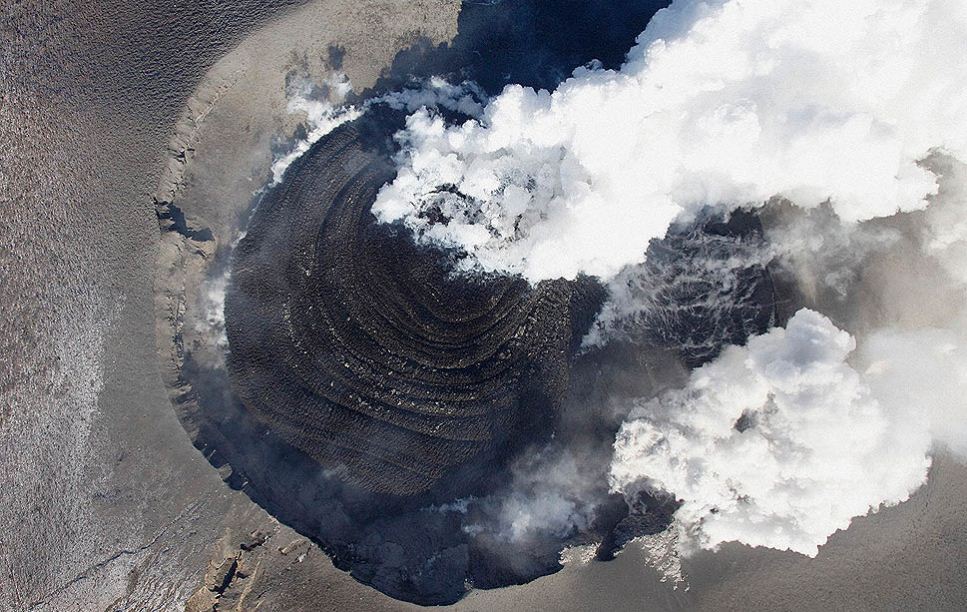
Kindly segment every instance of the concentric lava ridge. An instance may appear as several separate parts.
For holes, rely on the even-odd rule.
[[[523,279],[503,276],[484,278],[453,275],[446,252],[418,246],[404,230],[377,224],[369,210],[378,190],[393,174],[382,140],[381,113],[374,112],[331,133],[291,169],[285,182],[262,199],[235,254],[226,308],[232,387],[246,407],[285,441],[364,490],[401,496],[425,492],[454,470],[491,463],[525,440],[532,440],[566,391],[570,351],[586,330],[573,328],[572,313],[579,283],[553,281],[531,288]]]

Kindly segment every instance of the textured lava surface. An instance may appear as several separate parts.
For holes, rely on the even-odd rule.
[[[233,388],[247,408],[287,442],[327,467],[340,468],[342,478],[367,490],[404,496],[426,491],[453,470],[477,462],[489,464],[537,434],[566,389],[570,348],[584,330],[571,330],[572,283],[557,280],[532,289],[521,279],[504,277],[482,278],[453,275],[448,253],[416,246],[407,231],[377,224],[369,210],[378,189],[394,172],[382,142],[387,114],[373,113],[329,135],[291,171],[285,183],[261,202],[236,253],[226,309]]]

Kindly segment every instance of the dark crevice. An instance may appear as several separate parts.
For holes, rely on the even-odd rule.
[[[205,242],[215,240],[212,231],[206,227],[198,228],[192,227],[189,223],[185,214],[178,206],[170,202],[160,202],[156,200],[154,202],[157,218],[163,231],[174,231],[192,240],[200,242]]]

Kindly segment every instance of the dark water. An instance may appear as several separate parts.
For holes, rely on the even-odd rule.
[[[491,94],[496,94],[506,85],[512,83],[551,90],[579,67],[596,60],[608,68],[618,68],[653,15],[671,3],[664,0],[506,0],[499,2],[464,2],[459,21],[458,36],[450,43],[435,48],[427,44],[418,45],[399,54],[385,79],[375,89],[394,88],[408,76],[451,75],[456,78],[474,80]]]

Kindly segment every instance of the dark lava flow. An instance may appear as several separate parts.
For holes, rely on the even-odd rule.
[[[407,232],[377,223],[369,210],[379,188],[394,176],[388,150],[380,146],[390,133],[378,110],[326,137],[291,170],[285,183],[265,196],[236,251],[226,306],[227,330],[231,348],[228,362],[235,392],[249,410],[268,424],[281,438],[365,491],[403,496],[427,492],[445,476],[460,473],[445,490],[449,497],[481,493],[481,485],[522,440],[535,440],[565,393],[570,350],[584,334],[602,293],[589,281],[544,283],[532,289],[522,279],[499,276],[484,279],[453,277],[446,253],[417,246]]]
[[[546,282],[533,288],[517,278],[453,276],[451,263],[459,254],[418,247],[403,228],[377,224],[369,210],[379,188],[394,176],[392,134],[402,126],[403,115],[378,107],[359,120],[336,129],[290,167],[282,184],[263,196],[234,255],[225,315],[230,347],[227,370],[196,362],[187,346],[181,375],[192,391],[177,400],[179,416],[204,454],[227,478],[278,519],[317,541],[341,568],[392,597],[424,604],[453,603],[470,587],[489,588],[525,582],[560,569],[559,553],[566,544],[599,543],[598,556],[605,559],[632,537],[664,530],[676,505],[673,500],[643,498],[631,504],[608,494],[606,478],[611,444],[622,416],[608,402],[653,392],[652,380],[670,381],[682,370],[711,358],[722,344],[740,342],[772,322],[772,280],[759,267],[739,274],[742,301],[715,317],[705,296],[716,280],[685,286],[674,282],[689,262],[704,257],[728,257],[727,249],[709,253],[707,237],[757,236],[762,232],[753,216],[707,222],[653,245],[651,279],[669,286],[658,296],[663,316],[639,321],[639,336],[584,355],[577,350],[607,294],[594,279]],[[507,81],[552,88],[578,66],[596,58],[616,67],[661,2],[578,0],[555,3],[510,0],[494,4],[464,4],[459,35],[451,44],[432,49],[422,44],[402,53],[375,89],[394,89],[411,78],[436,74],[475,79],[493,94]],[[516,539],[506,535],[503,500],[542,496],[527,487],[540,484],[558,456],[578,457],[583,481],[575,485],[591,516],[563,530],[538,530]]]
[[[454,277],[448,254],[416,246],[409,234],[399,228],[377,224],[369,209],[376,192],[394,172],[388,161],[391,134],[402,124],[402,114],[378,109],[324,138],[289,170],[286,182],[263,199],[236,251],[226,307],[231,389],[240,401],[217,422],[218,453],[236,470],[235,480],[278,517],[321,542],[339,566],[394,597],[425,603],[453,602],[465,592],[465,582],[486,588],[525,581],[557,569],[561,538],[505,544],[470,535],[465,526],[488,517],[438,507],[461,498],[484,498],[507,484],[507,464],[524,446],[547,441],[553,432],[555,416],[567,392],[572,355],[605,295],[593,280],[547,282],[533,289],[520,279]]]

